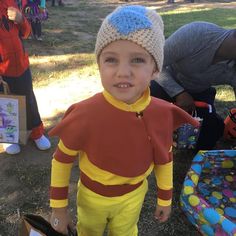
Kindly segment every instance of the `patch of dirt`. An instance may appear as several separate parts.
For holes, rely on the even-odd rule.
[[[0,236],[16,236],[18,231],[21,216],[26,213],[30,213],[39,214],[46,218],[49,216],[50,212],[48,199],[49,193],[51,158],[58,141],[56,138],[51,138],[52,148],[47,151],[38,151],[31,140],[26,146],[22,146],[22,150],[20,154],[13,156],[9,156],[2,151],[0,154],[0,164],[1,168],[0,175]],[[96,28],[89,27],[91,32],[86,32],[80,33],[80,26],[81,22],[88,22],[90,17],[98,18],[100,23],[102,16],[104,16],[117,6],[126,2],[111,0],[65,0],[66,6],[61,10],[58,6],[54,8],[50,7],[50,2],[48,2],[48,8],[51,13],[51,17],[48,23],[55,21],[57,13],[63,14],[57,24],[64,24],[72,19],[71,23],[71,27],[67,26],[61,30],[52,30],[53,34],[45,32],[48,37],[42,44],[35,42],[27,42],[26,44],[31,56],[36,55],[57,55],[71,53],[76,40],[76,44],[81,45],[80,52],[93,50],[91,40],[94,40],[96,33]],[[190,236],[199,235],[195,228],[187,221],[179,208],[179,195],[181,190],[181,186],[192,159],[194,153],[188,152],[176,153],[175,158],[175,190],[174,195],[173,214],[170,220],[165,224],[158,224],[153,218],[156,191],[154,177],[150,175],[149,182],[150,189],[145,199],[139,224],[140,235],[145,236],[155,236],[186,235]],[[89,75],[85,78],[76,79],[76,75],[71,74],[67,79],[50,84],[50,86],[35,86],[35,91],[41,115],[46,125],[47,130],[59,121],[63,113],[69,105],[92,95],[102,89],[101,84],[95,77]],[[211,8],[236,8],[236,2],[195,1],[197,3],[188,3],[178,0],[173,4],[168,4],[164,1],[148,0],[149,1],[136,0],[132,0],[128,3],[143,4],[158,9],[167,10],[179,8],[185,6],[194,8],[203,6]],[[75,205],[77,181],[79,174],[77,163],[75,164],[72,171],[70,190],[70,210],[75,222],[76,220],[76,210]],[[38,67],[45,68],[59,68],[52,62],[45,62]],[[63,38],[65,42],[59,45],[60,34],[70,34]],[[231,144],[220,143],[220,148],[230,148]],[[78,11],[78,5],[81,9],[81,12]],[[92,5],[94,11],[90,11]],[[81,40],[76,39],[79,35]]]

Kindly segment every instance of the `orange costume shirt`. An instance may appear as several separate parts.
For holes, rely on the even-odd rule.
[[[158,197],[158,204],[163,205],[170,205],[172,197],[172,136],[173,131],[183,123],[189,123],[197,127],[198,122],[181,109],[174,105],[162,100],[150,97],[148,89],[143,96],[135,104],[129,105],[115,99],[108,92],[99,93],[88,99],[73,105],[69,108],[61,122],[49,132],[50,135],[59,136],[60,140],[52,162],[51,195],[51,207],[65,207],[68,203],[67,197],[69,181],[72,164],[79,154],[80,177],[82,184],[91,190],[98,194],[109,197],[120,196],[133,190],[139,187],[147,176],[154,170],[157,179]]]

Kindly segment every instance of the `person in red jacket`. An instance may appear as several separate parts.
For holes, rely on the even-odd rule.
[[[15,1],[13,0],[0,0],[0,78],[8,83],[11,93],[26,96],[27,125],[27,129],[32,131],[30,136],[34,141],[37,147],[41,150],[49,149],[51,145],[49,140],[44,135],[44,127],[39,113],[36,99],[33,90],[31,72],[29,66],[29,59],[21,40],[28,37],[31,31],[29,23],[20,11]],[[17,144],[3,144],[3,147],[8,154],[16,154],[20,152],[20,146]],[[1,90],[3,89],[1,84]]]

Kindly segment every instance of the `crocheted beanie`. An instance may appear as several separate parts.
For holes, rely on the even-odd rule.
[[[110,14],[105,18],[98,32],[97,37],[95,48],[95,53],[98,60],[100,54],[104,47],[113,42],[117,40],[128,40],[133,42],[139,45],[149,52],[153,57],[156,63],[158,70],[161,71],[163,63],[163,56],[164,38],[163,31],[164,27],[163,22],[159,14],[157,14],[155,10],[150,10],[142,6],[138,5],[130,5],[126,6],[122,6],[117,8]]]

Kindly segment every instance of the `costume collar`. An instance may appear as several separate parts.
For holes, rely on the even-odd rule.
[[[105,100],[115,107],[121,110],[132,112],[140,112],[144,110],[149,104],[151,100],[150,93],[150,91],[148,87],[147,89],[144,93],[141,98],[139,98],[136,102],[132,104],[128,104],[114,98],[109,92],[105,90],[103,91],[103,95],[105,98]]]

